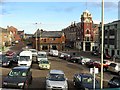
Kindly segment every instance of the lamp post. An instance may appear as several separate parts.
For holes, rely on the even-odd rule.
[[[37,30],[36,33],[36,51],[38,46],[37,45]],[[36,25],[37,27],[37,23],[35,23]]]
[[[101,43],[101,90],[103,87],[103,51],[104,39],[104,0],[102,0],[102,15],[101,19],[102,23],[102,37],[101,40],[102,38]]]

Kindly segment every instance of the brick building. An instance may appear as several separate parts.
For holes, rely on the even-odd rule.
[[[63,32],[59,31],[48,31],[38,30],[34,33],[33,38],[33,48],[36,48],[36,35],[37,37],[37,44],[38,48],[37,46],[38,50],[48,50],[52,49],[63,50],[64,49],[65,41],[65,37]],[[37,32],[37,36],[36,34]]]
[[[65,34],[66,38],[66,42],[67,40],[66,44],[71,45],[71,43],[67,43],[71,41],[72,41],[72,46],[78,49],[80,49],[84,51],[91,51],[95,50],[98,46],[98,35],[99,37],[98,30],[98,25],[93,23],[92,16],[88,10],[86,10],[86,11],[82,13],[81,18],[81,22],[77,23],[75,23],[75,22],[66,28],[62,30]]]

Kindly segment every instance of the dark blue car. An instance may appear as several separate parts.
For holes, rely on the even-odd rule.
[[[93,90],[93,85],[94,79],[92,75],[91,74],[79,73],[77,74],[75,74],[73,78],[73,82],[75,87],[79,90]],[[100,89],[100,85],[98,81],[96,79],[95,81],[95,89]]]

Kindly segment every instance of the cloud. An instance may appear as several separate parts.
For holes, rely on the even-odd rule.
[[[118,8],[118,3],[116,2],[104,2],[104,8],[109,9],[114,8]],[[101,2],[94,2],[90,3],[90,6],[97,7],[101,7],[102,3],[101,5]]]
[[[47,11],[51,10],[49,11],[62,12],[72,12],[78,8],[77,6],[63,7],[65,8],[61,7],[57,7],[53,6],[54,7],[50,7],[46,9]]]

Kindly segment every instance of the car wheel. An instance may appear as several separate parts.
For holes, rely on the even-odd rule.
[[[24,89],[27,89],[28,87],[28,81],[26,81],[24,85]]]
[[[32,78],[33,80],[32,75],[30,79],[30,84],[32,84]]]

